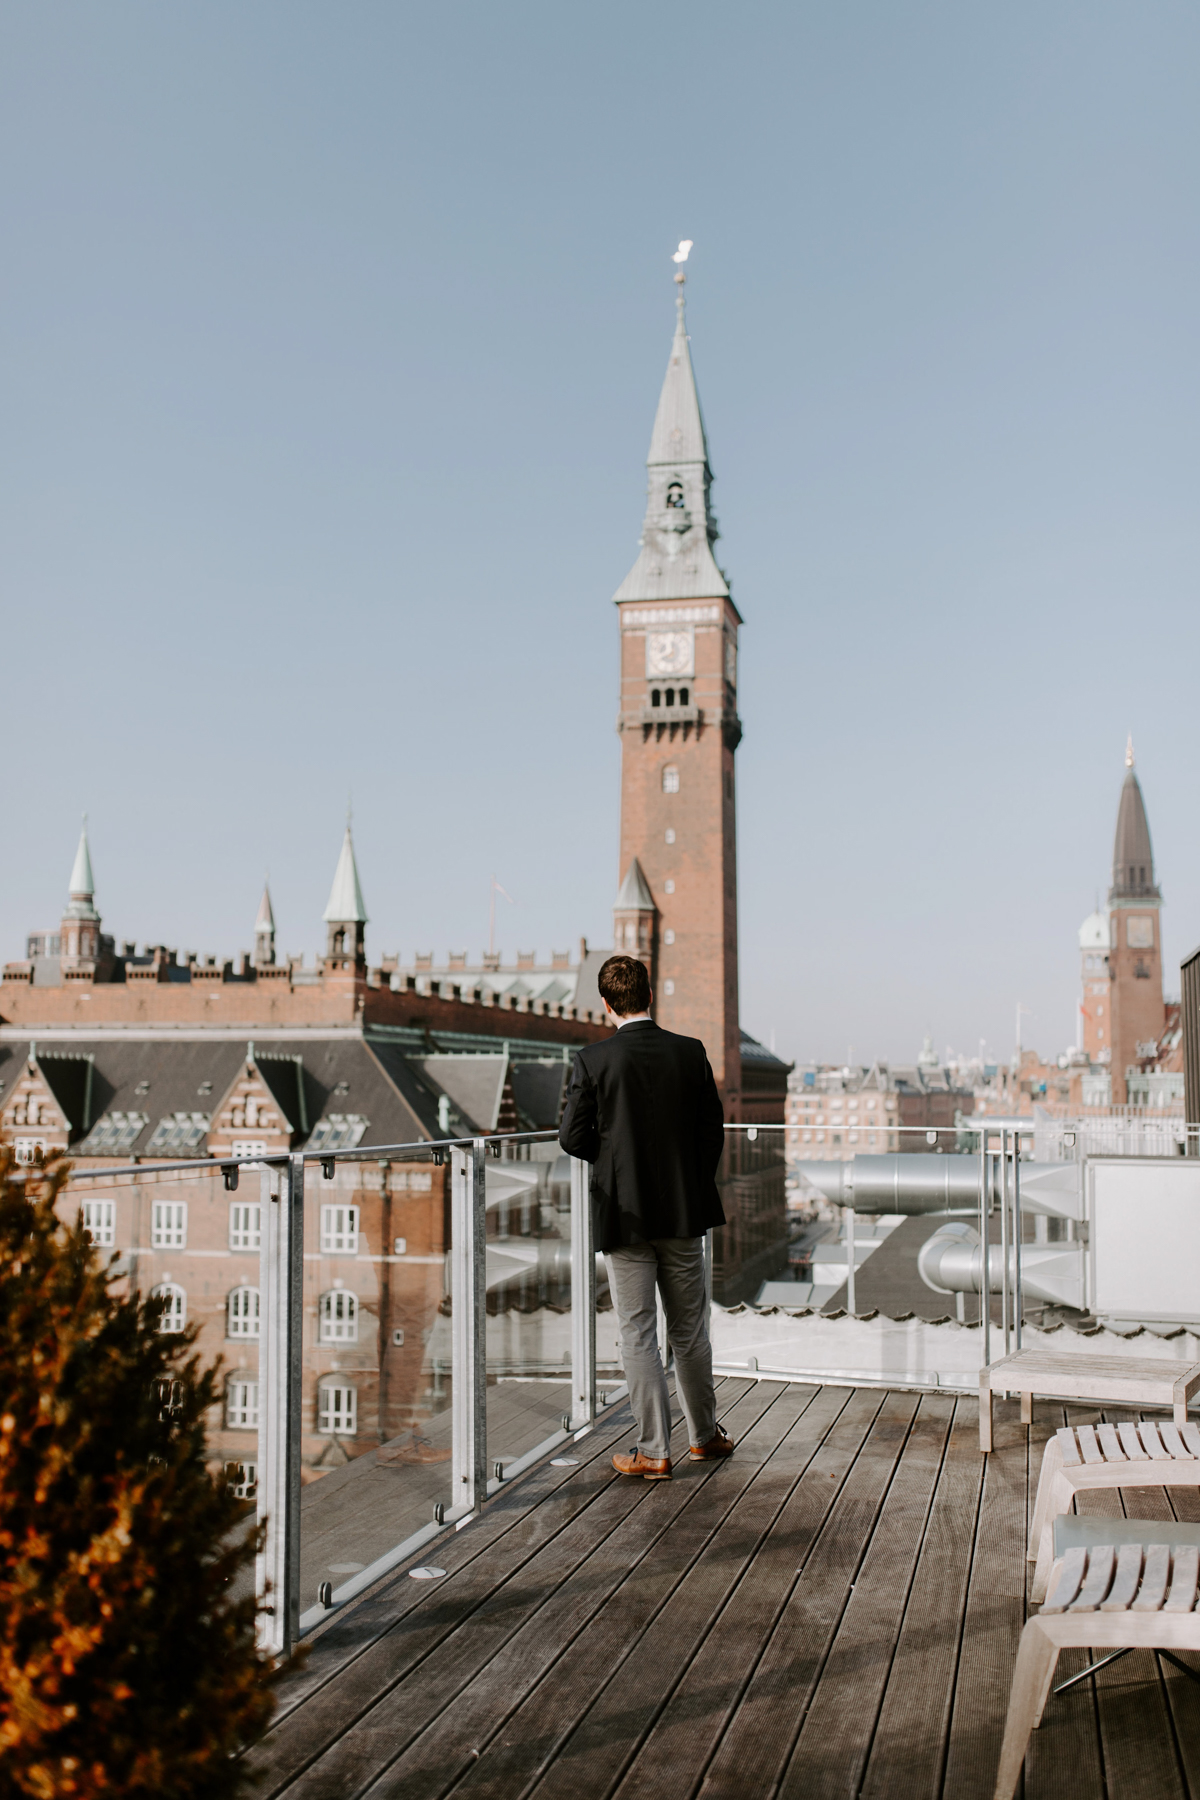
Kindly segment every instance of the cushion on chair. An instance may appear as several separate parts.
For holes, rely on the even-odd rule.
[[[1056,1517],[1053,1526],[1055,1559],[1061,1558],[1069,1548],[1081,1546],[1088,1548],[1100,1544],[1118,1546],[1130,1543],[1200,1546],[1200,1524],[1174,1521],[1158,1521],[1104,1518],[1064,1514]]]

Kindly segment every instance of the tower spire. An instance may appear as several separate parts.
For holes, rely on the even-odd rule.
[[[1127,743],[1125,755],[1125,766],[1129,769],[1133,769],[1135,760],[1132,736],[1131,731],[1127,738]]]
[[[614,597],[615,601],[728,597],[729,587],[714,558],[711,547],[719,535],[710,495],[712,480],[703,418],[691,360],[686,324],[683,269],[677,271],[676,324],[649,445],[647,505],[637,561]],[[691,245],[686,239],[674,257],[684,261]]]
[[[254,960],[256,967],[272,967],[275,962],[275,922],[269,888],[269,878],[266,878],[255,924],[255,947]]]

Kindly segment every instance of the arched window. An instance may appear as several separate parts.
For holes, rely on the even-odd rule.
[[[259,1424],[258,1381],[238,1374],[228,1380],[226,1388],[225,1422],[228,1429],[257,1429]]]
[[[258,1288],[246,1286],[233,1289],[228,1296],[227,1311],[227,1338],[250,1338],[257,1339],[260,1335],[260,1292]]]
[[[683,686],[679,691],[679,705],[685,707],[689,705],[689,689]]]
[[[679,791],[680,784],[679,771],[676,766],[668,765],[662,771],[662,789],[664,793],[675,793]]]
[[[652,707],[659,707],[661,704],[661,690],[655,687],[651,692],[651,703]]]
[[[163,1283],[152,1289],[152,1298],[159,1298],[165,1301],[164,1309],[159,1324],[159,1331],[173,1333],[184,1331],[186,1323],[186,1293],[182,1287],[173,1283]]]
[[[673,707],[675,703],[675,689],[668,687],[665,691],[665,703],[667,707]]]
[[[325,1381],[318,1388],[318,1432],[335,1435],[354,1435],[357,1427],[356,1414],[356,1389],[351,1385],[334,1381]]]
[[[671,482],[668,487],[666,497],[666,506],[671,509],[684,509],[684,490],[681,482],[676,480]]]
[[[358,1301],[356,1296],[347,1290],[337,1289],[325,1293],[320,1299],[320,1341],[328,1343],[357,1342]]]

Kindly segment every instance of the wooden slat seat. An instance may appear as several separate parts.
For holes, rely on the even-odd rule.
[[[1085,1489],[1180,1486],[1200,1486],[1200,1428],[1187,1422],[1181,1428],[1144,1419],[1094,1427],[1060,1428],[1045,1446],[1027,1548],[1027,1559],[1036,1563],[1031,1589],[1031,1601],[1041,1603],[1053,1558],[1053,1522],[1056,1516],[1070,1511],[1076,1493]]]
[[[1013,1800],[1031,1732],[1040,1722],[1062,1648],[1083,1648],[1102,1653],[1135,1648],[1169,1651],[1200,1651],[1200,1615],[1196,1609],[1200,1564],[1200,1550],[1195,1543],[1130,1543],[1073,1545],[1054,1563],[1042,1612],[1025,1623],[1014,1672],[994,1800]]]
[[[980,1373],[980,1448],[986,1454],[992,1449],[992,1405],[995,1392],[1020,1393],[1022,1421],[1029,1423],[1032,1418],[1032,1401],[1035,1394],[1072,1401],[1112,1402],[1137,1407],[1172,1407],[1174,1428],[1180,1431],[1187,1422],[1187,1405],[1200,1388],[1200,1363],[1191,1366],[1175,1360],[1050,1352],[1040,1349],[1024,1349],[985,1366]],[[1152,1457],[1172,1453],[1150,1449]]]

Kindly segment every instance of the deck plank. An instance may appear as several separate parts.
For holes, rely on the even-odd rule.
[[[840,1624],[780,1786],[781,1800],[842,1800],[843,1795],[860,1791],[944,1454],[955,1408],[950,1397],[936,1395],[923,1398],[873,1531]]]
[[[990,1791],[997,1769],[1013,1669],[1025,1615],[1028,1454],[1025,1428],[1019,1424],[1019,1403],[995,1401],[995,1450],[987,1457],[950,1726],[943,1792],[946,1800],[974,1800]]]
[[[679,1517],[703,1488],[714,1467],[688,1463],[684,1478],[662,1485],[620,1480],[609,1467],[602,1488],[580,1507],[568,1525],[539,1547],[538,1553],[501,1577],[494,1553],[488,1561],[497,1577],[489,1593],[464,1616],[452,1601],[441,1609],[445,1630],[435,1656],[413,1661],[398,1644],[404,1668],[390,1667],[391,1658],[377,1657],[369,1671],[356,1664],[356,1717],[289,1788],[297,1800],[343,1800],[348,1793],[395,1790],[390,1772],[397,1763],[407,1770],[406,1751],[447,1706],[457,1707],[463,1689],[505,1648],[528,1620],[538,1618],[582,1569],[588,1592],[592,1567],[604,1560],[619,1575],[629,1573],[630,1546],[608,1542],[636,1514],[644,1514],[635,1537],[651,1545],[666,1533],[674,1543],[688,1530]],[[749,1425],[781,1391],[754,1387],[725,1415],[735,1426]],[[406,1795],[444,1790],[445,1769],[436,1767],[428,1791],[406,1774],[398,1779]],[[582,1494],[597,1488],[601,1473],[596,1466],[579,1485]],[[346,1684],[338,1684],[332,1698],[345,1697]],[[361,1673],[372,1681],[370,1692],[362,1687]]]
[[[508,1800],[513,1794],[524,1793],[549,1764],[570,1735],[588,1699],[597,1694],[611,1674],[616,1660],[640,1637],[646,1613],[622,1610],[607,1622],[606,1631],[583,1634],[512,1718],[474,1771],[454,1789],[455,1800]],[[824,1388],[793,1430],[794,1435],[811,1430],[817,1438],[817,1451],[852,1397],[846,1391]],[[828,1506],[832,1497],[823,1489],[823,1498]]]
[[[692,1495],[672,1520],[640,1546],[624,1543],[628,1530],[615,1535],[606,1558],[592,1557],[478,1675],[403,1758],[370,1790],[373,1800],[393,1795],[422,1797],[446,1792],[460,1775],[494,1780],[503,1761],[503,1739],[541,1740],[535,1719],[547,1716],[545,1704],[527,1709],[518,1725],[513,1715],[547,1675],[566,1676],[575,1701],[568,1718],[583,1710],[578,1696],[595,1694],[617,1667],[622,1666],[713,1550],[714,1540],[735,1522],[745,1529],[747,1493],[776,1445],[808,1408],[816,1390],[764,1383],[755,1399],[763,1409],[753,1418],[749,1396],[727,1423],[740,1448],[732,1461],[723,1465],[687,1464],[671,1485]],[[577,1667],[563,1671],[574,1649],[595,1663],[586,1682]],[[659,1510],[667,1495],[660,1488],[652,1505],[637,1508],[634,1524]],[[604,1786],[601,1772],[590,1770],[590,1792]],[[511,1769],[504,1775],[508,1793],[528,1782],[513,1783]],[[500,1756],[493,1760],[491,1749],[501,1735]]]
[[[681,1678],[644,1738],[636,1758],[616,1791],[621,1800],[655,1800],[668,1796],[683,1800],[700,1779],[782,1606],[796,1569],[792,1513],[808,1509],[799,1484],[850,1396],[827,1387],[779,1444],[757,1477],[741,1508],[738,1526],[748,1528],[741,1547],[725,1531],[710,1554],[732,1563],[748,1541],[749,1550],[729,1587],[724,1604],[714,1604],[712,1621]]]
[[[918,1403],[916,1395],[889,1393],[881,1399],[859,1389],[804,1478],[812,1510],[796,1522],[797,1576],[735,1713],[708,1768],[699,1793],[707,1800],[744,1800],[747,1795],[767,1794],[783,1771],[836,1632],[879,1509],[905,1445]]]
[[[977,1401],[959,1400],[878,1722],[862,1792],[863,1800],[889,1800],[902,1790],[909,1800],[939,1800],[944,1760],[985,1462],[979,1451]]]

